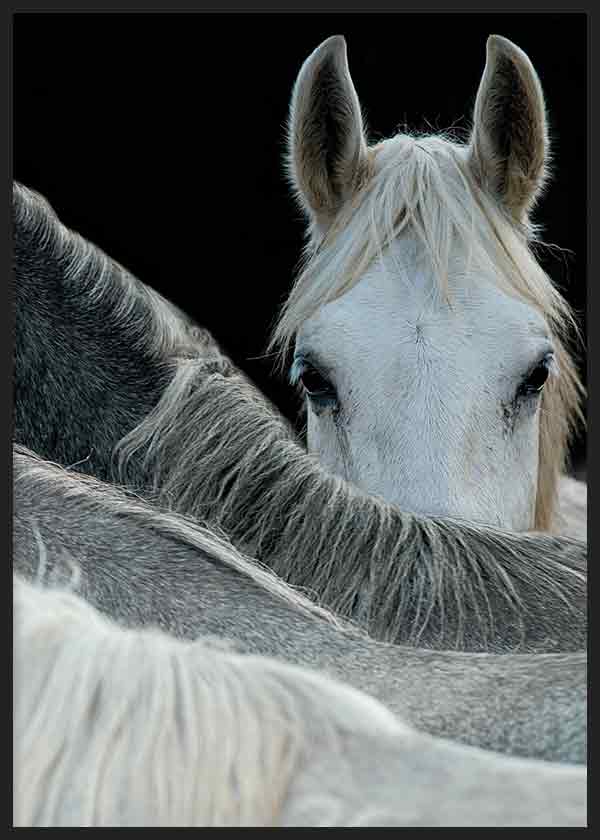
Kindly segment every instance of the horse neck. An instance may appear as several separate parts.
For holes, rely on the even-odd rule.
[[[15,409],[15,439],[47,458],[69,466],[78,462],[77,468],[102,478],[108,477],[112,450],[117,441],[146,415],[158,401],[169,380],[163,366],[143,344],[135,340],[130,321],[121,321],[117,315],[123,291],[115,267],[114,276],[104,283],[114,285],[101,296],[94,295],[94,261],[74,280],[65,276],[61,262],[19,236],[17,231],[15,246],[16,274]],[[136,321],[147,329],[153,315],[141,300],[136,309]]]
[[[295,443],[287,426],[266,409],[261,398],[232,370],[208,372],[195,362],[183,365],[157,410],[120,444],[121,482],[128,483],[130,461],[146,482],[137,488],[173,510],[220,527],[238,548],[258,558],[291,584],[315,592],[321,603],[340,615],[364,623],[372,634],[384,640],[445,647],[456,645],[473,650],[546,649],[553,644],[580,647],[585,636],[582,577],[562,565],[563,554],[551,540],[540,537],[536,552],[535,538],[489,532],[483,527],[411,517],[364,495],[341,480],[325,474]],[[551,623],[540,609],[540,585],[556,610]],[[560,641],[552,642],[555,622],[560,621]],[[564,594],[572,605],[570,617],[561,599]],[[551,556],[552,575],[542,572]],[[571,556],[577,556],[577,547],[571,547]]]

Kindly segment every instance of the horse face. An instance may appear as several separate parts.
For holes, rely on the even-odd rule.
[[[457,516],[524,530],[533,526],[538,475],[539,411],[545,381],[557,371],[550,331],[537,311],[478,276],[477,282],[451,281],[448,302],[439,292],[433,271],[417,258],[419,248],[409,235],[399,238],[350,291],[324,306],[304,323],[297,337],[293,372],[306,394],[308,449],[317,454],[325,467],[367,491],[414,512]]]
[[[540,448],[541,397],[546,381],[557,369],[555,356],[566,357],[548,325],[567,310],[528,250],[529,213],[544,184],[548,145],[545,106],[539,80],[526,54],[505,39],[491,35],[487,45],[487,61],[475,102],[473,128],[469,143],[462,145],[440,137],[398,136],[370,148],[367,144],[358,97],[348,69],[345,40],[330,37],[305,61],[295,85],[291,107],[288,166],[293,188],[309,223],[309,257],[277,326],[276,339],[297,339],[291,380],[302,383],[308,404],[308,446],[330,470],[408,510],[478,519],[517,529],[548,527],[563,438],[552,463],[545,444]],[[566,429],[568,422],[556,405],[551,414]]]

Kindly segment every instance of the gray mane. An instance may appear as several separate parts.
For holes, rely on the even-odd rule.
[[[101,313],[110,317],[111,324],[127,331],[131,348],[141,350],[157,358],[174,353],[181,355],[189,348],[195,353],[195,343],[201,332],[181,310],[135,277],[115,260],[109,257],[98,247],[61,223],[48,201],[38,193],[14,181],[13,186],[13,217],[17,263],[25,250],[30,258],[27,266],[33,275],[35,265],[44,260],[44,270],[51,273],[53,268],[59,274],[61,283],[80,304],[83,298],[95,311],[96,317]]]
[[[328,474],[297,444],[289,427],[226,358],[180,361],[177,373],[154,410],[115,447],[117,479],[171,509],[221,528],[238,548],[258,558],[289,583],[310,593],[311,597],[339,615],[359,622],[376,638],[431,647],[488,650],[581,650],[586,644],[586,545],[578,541],[541,534],[516,534],[473,523],[408,515]]]
[[[13,184],[13,218],[15,293],[14,438],[45,457],[68,465],[79,463],[79,470],[107,478],[110,453],[115,442],[138,423],[156,403],[174,372],[171,356],[196,355],[204,339],[201,331],[182,313],[75,232],[64,227],[44,198],[19,184]]]
[[[106,615],[128,628],[158,627],[172,636],[191,640],[209,636],[230,642],[239,653],[274,657],[282,661],[314,669],[375,697],[412,726],[427,733],[514,755],[580,763],[585,760],[587,679],[585,653],[499,655],[430,650],[375,641],[312,603],[226,543],[208,535],[198,523],[159,509],[117,487],[102,484],[17,450],[14,454],[13,572],[51,588],[69,588]]]
[[[232,545],[225,534],[182,516],[177,516],[159,507],[146,504],[127,488],[105,483],[87,475],[72,475],[59,465],[49,463],[25,447],[15,444],[13,448],[13,462],[15,499],[20,503],[17,518],[21,517],[23,509],[22,484],[29,488],[25,493],[49,499],[59,494],[65,503],[76,505],[80,517],[101,515],[110,516],[127,523],[129,528],[150,529],[166,539],[175,541],[189,550],[200,553],[210,563],[224,565],[277,599],[310,617],[326,620],[339,629],[354,634],[361,634],[360,628],[348,624],[294,590],[253,559],[244,556]],[[169,575],[159,575],[162,584],[169,586]],[[35,528],[36,510],[34,506],[29,514]],[[43,576],[52,573],[52,568],[43,569]],[[196,630],[190,629],[189,634],[194,635]],[[33,567],[27,570],[33,575]]]

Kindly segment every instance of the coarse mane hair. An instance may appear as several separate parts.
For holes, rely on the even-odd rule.
[[[103,510],[109,510],[127,521],[151,528],[158,533],[204,554],[252,581],[267,592],[310,617],[327,621],[339,630],[361,635],[363,631],[322,608],[289,585],[284,583],[256,560],[240,553],[224,533],[215,526],[208,528],[198,521],[179,514],[175,516],[156,504],[151,507],[128,488],[106,483],[91,476],[77,473],[77,481],[72,481],[68,469],[42,459],[24,446],[13,444],[13,469],[17,472],[14,482],[33,480],[39,489],[51,496],[58,490],[79,509],[96,511],[100,502]],[[45,568],[46,549],[38,540],[40,551],[39,581],[50,581],[46,574],[55,570]],[[57,582],[65,584],[60,577]]]
[[[126,325],[131,347],[142,349],[152,357],[160,360],[174,353],[179,355],[194,354],[197,342],[204,340],[204,331],[196,326],[184,313],[154,290],[140,281],[116,261],[109,257],[97,246],[63,224],[48,201],[41,194],[13,181],[13,228],[29,243],[28,247],[58,266],[61,276],[75,299],[85,298],[89,307],[105,306],[108,311],[104,314],[115,326]]]
[[[552,604],[585,626],[586,584],[586,546],[582,542],[540,534],[514,534],[478,524],[406,514],[328,473],[297,444],[290,428],[227,359],[214,357],[211,361],[182,359],[175,377],[154,410],[115,447],[114,479],[164,506],[223,529],[235,545],[267,565],[286,581],[307,591],[313,599],[339,615],[357,621],[379,640],[449,648],[473,644],[480,649],[504,650],[518,646],[524,617],[535,604]],[[492,637],[501,625],[506,648]]]
[[[440,292],[451,302],[451,278],[454,271],[473,282],[478,273],[496,280],[503,290],[534,307],[546,319],[552,335],[560,375],[551,378],[543,392],[541,407],[538,482],[534,529],[551,530],[555,513],[559,480],[565,468],[569,440],[578,423],[584,420],[580,403],[583,392],[570,347],[578,332],[569,306],[535,258],[532,247],[542,244],[536,228],[529,224],[520,225],[479,187],[466,160],[466,147],[447,134],[423,135],[400,134],[369,149],[366,169],[360,188],[341,210],[326,233],[321,236],[313,224],[308,231],[308,241],[299,273],[274,328],[270,350],[278,350],[281,367],[300,326],[321,307],[350,290],[396,238],[408,230],[416,236],[433,268]],[[457,242],[467,256],[467,267],[453,265],[452,249]]]
[[[305,767],[316,744],[337,758],[340,772],[352,773],[343,751],[344,732],[395,735],[410,731],[376,700],[319,674],[263,657],[243,656],[228,651],[226,641],[184,642],[154,629],[134,630],[119,627],[70,591],[36,586],[13,576],[15,701],[14,708],[15,777],[14,790],[14,824],[18,826],[199,825],[278,825],[293,781]]]

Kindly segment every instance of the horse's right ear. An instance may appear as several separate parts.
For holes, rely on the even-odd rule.
[[[343,204],[356,190],[366,169],[367,147],[359,100],[348,69],[346,43],[342,36],[333,36],[322,43],[303,64],[294,87],[290,110],[287,165],[289,176],[301,205],[311,220],[324,230],[328,227]]]

